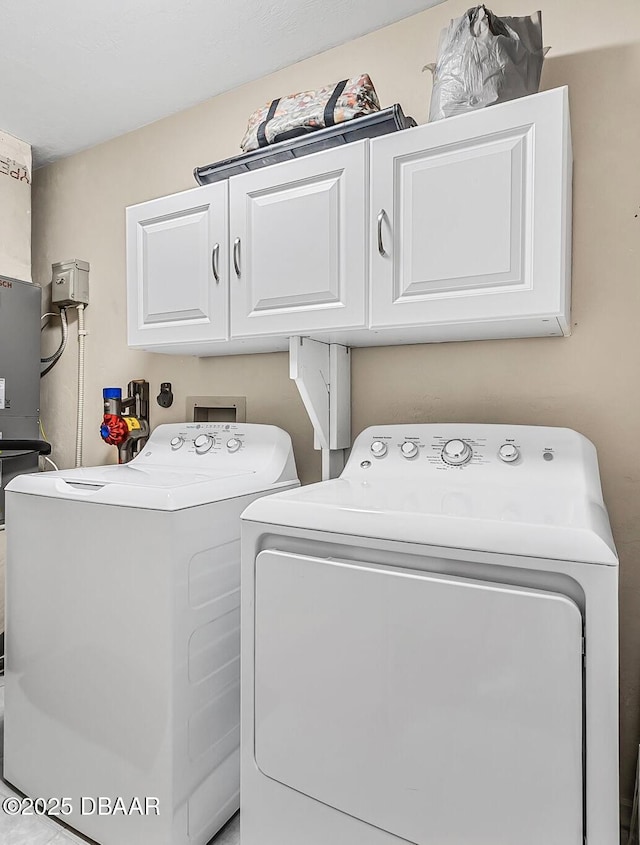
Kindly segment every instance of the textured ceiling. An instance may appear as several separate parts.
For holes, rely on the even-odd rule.
[[[0,127],[33,145],[35,164],[44,164],[117,136],[329,48],[438,4],[441,0],[105,0],[0,0],[0,48],[3,70],[0,86]]]

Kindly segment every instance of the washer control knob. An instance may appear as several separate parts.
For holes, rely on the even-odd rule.
[[[443,447],[441,455],[444,462],[450,465],[457,466],[463,465],[471,459],[473,452],[470,446],[460,439],[455,439],[447,442]]]
[[[233,453],[239,450],[241,445],[241,441],[236,438],[232,438],[228,440],[226,445],[229,452]]]
[[[181,436],[176,436],[171,439],[170,444],[172,450],[177,450],[181,448],[184,444],[184,438]]]
[[[520,457],[520,453],[518,448],[512,444],[503,444],[499,449],[498,455],[501,460],[508,463],[511,463],[515,461]]]
[[[387,446],[385,442],[379,441],[374,441],[369,449],[374,456],[379,458],[385,456],[387,453]]]
[[[203,454],[209,451],[213,447],[214,443],[214,439],[209,435],[205,434],[201,434],[196,437],[194,441],[195,450],[199,454]]]
[[[401,447],[401,452],[404,457],[410,459],[415,457],[418,453],[418,445],[414,442],[409,441],[405,441]]]

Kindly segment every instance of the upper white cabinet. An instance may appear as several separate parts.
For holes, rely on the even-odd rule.
[[[240,175],[230,179],[127,209],[129,345],[178,354],[214,355],[287,349],[289,335],[304,335],[353,346],[569,334],[570,328],[571,206],[572,162],[567,88],[561,88],[375,139],[349,144]]]
[[[372,248],[371,269],[371,328],[420,327],[429,340],[429,329],[455,325],[455,338],[477,337],[479,332],[491,332],[492,324],[508,321],[511,335],[560,335],[569,331],[570,218],[571,164],[568,100],[566,87],[377,139],[371,145]]]
[[[294,334],[366,326],[365,302],[367,278],[366,231],[367,227],[368,141],[363,141],[237,176],[230,180],[230,230],[232,250],[231,287],[231,335],[237,337],[276,334]]]
[[[137,205],[127,209],[128,338],[130,346],[149,348],[167,344],[202,343],[227,339],[228,332],[228,184],[221,182]]]

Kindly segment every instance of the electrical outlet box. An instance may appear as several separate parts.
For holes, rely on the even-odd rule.
[[[81,304],[89,305],[89,263],[78,259],[75,259],[58,263],[52,265],[52,303],[59,306],[69,306]]]

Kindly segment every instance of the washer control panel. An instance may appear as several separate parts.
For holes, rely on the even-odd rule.
[[[184,423],[160,425],[152,433],[144,449],[134,460],[136,467],[146,464],[209,470],[240,470],[260,466],[272,459],[278,448],[290,448],[288,434],[273,426],[255,424],[221,423]]]
[[[573,459],[579,460],[585,443],[592,447],[581,435],[567,429],[531,426],[452,424],[430,424],[396,425],[373,427],[361,433],[354,444],[345,472],[348,476],[357,470],[359,477],[372,477],[390,473],[463,473],[479,479],[484,475],[500,473],[500,478],[513,480],[537,466],[548,477],[550,472],[560,472]]]

